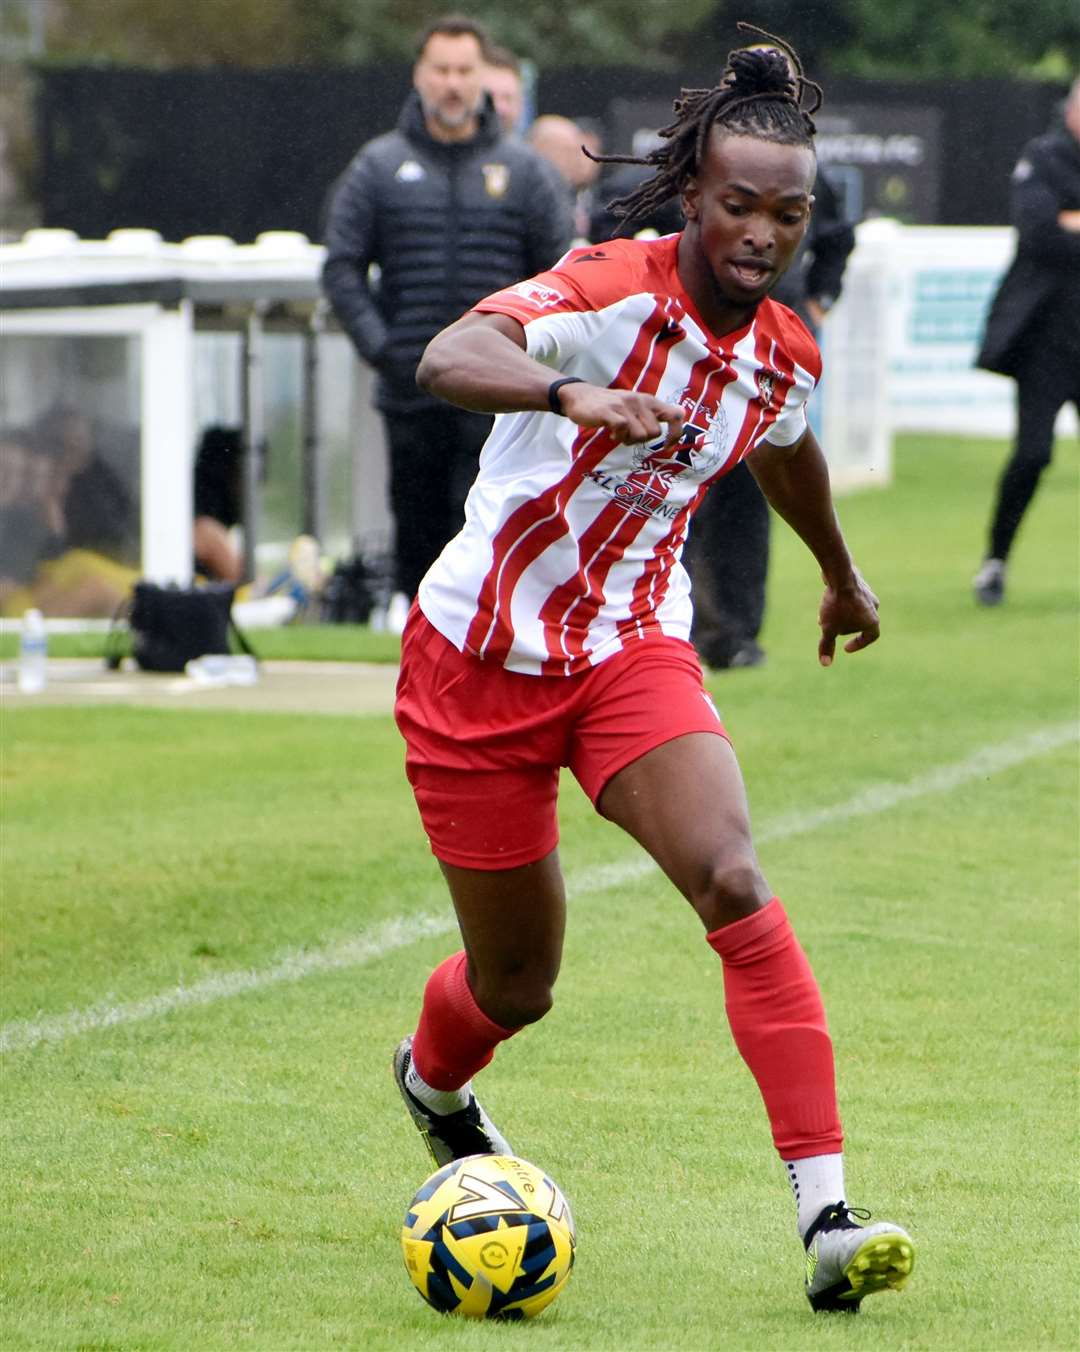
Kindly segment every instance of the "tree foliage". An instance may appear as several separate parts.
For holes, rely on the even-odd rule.
[[[495,38],[542,68],[567,65],[626,64],[678,70],[721,64],[736,39],[736,20],[745,19],[794,42],[811,72],[879,77],[967,78],[979,76],[1069,78],[1080,65],[1080,3],[1076,0],[871,0],[593,0],[549,0],[529,6],[513,0],[248,0],[50,0],[45,44],[50,58],[146,65],[303,65],[412,60],[416,35],[432,19],[458,7],[487,24]]]
[[[186,4],[180,0],[52,0],[45,32],[47,58],[82,62],[98,61],[152,67],[227,65],[248,66],[284,66],[333,63],[352,30],[352,0],[195,0]]]
[[[705,20],[715,0],[683,0],[671,6],[646,0],[553,0],[526,9],[518,0],[478,0],[473,4],[441,0],[199,0],[193,5],[171,0],[52,0],[46,34],[47,54],[51,59],[110,62],[150,66],[362,64],[382,60],[412,61],[417,34],[433,19],[457,9],[485,23],[496,40],[540,65],[621,63],[670,66],[675,54],[665,51],[665,42]]]
[[[915,78],[960,79],[983,77],[1070,79],[1080,65],[1080,2],[1074,0],[932,0],[718,0],[703,21],[677,43],[684,61],[721,62],[731,45],[737,19],[745,19],[793,42],[810,73],[851,75],[872,78]]]
[[[348,58],[359,62],[384,58],[413,59],[416,36],[430,20],[458,8],[485,24],[495,40],[543,68],[569,64],[615,64],[670,65],[674,57],[669,40],[706,20],[716,0],[679,0],[679,4],[658,4],[653,0],[550,0],[528,7],[519,0],[481,0],[461,6],[430,0],[344,0],[354,27],[345,48]]]
[[[917,76],[944,78],[1017,77],[1023,74],[1068,80],[1080,66],[1080,4],[1075,0],[952,0],[945,6],[938,0],[890,0],[886,6],[875,0],[844,0],[855,32],[831,66],[835,71],[862,76]]]

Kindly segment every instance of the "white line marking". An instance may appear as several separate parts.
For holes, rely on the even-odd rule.
[[[947,791],[1003,771],[1031,759],[1080,740],[1080,725],[1069,722],[1048,727],[1008,742],[982,748],[965,760],[937,768],[906,782],[870,785],[849,800],[821,808],[789,813],[763,823],[752,831],[755,845],[808,833],[821,827],[863,816],[878,814],[907,801]],[[642,855],[590,870],[579,878],[568,881],[568,894],[597,891],[632,881],[657,870],[657,865],[649,856]]]
[[[912,799],[945,792],[1004,771],[1031,759],[1059,749],[1080,739],[1080,726],[1074,721],[1044,728],[1008,742],[983,747],[965,760],[939,767],[904,783],[887,783],[869,786],[847,802],[808,811],[791,813],[767,823],[754,837],[757,843],[804,833],[835,822],[883,812]]]
[[[290,951],[268,968],[241,970],[214,976],[190,985],[178,985],[141,1000],[116,1003],[105,1001],[64,1014],[11,1022],[0,1029],[0,1051],[19,1050],[162,1015],[188,1007],[204,1005],[281,983],[297,981],[314,974],[365,964],[423,938],[453,930],[456,924],[451,913],[402,917],[391,920],[353,939],[319,949]]]
[[[363,965],[422,939],[448,933],[457,928],[451,913],[397,917],[353,939],[317,949],[288,952],[268,968],[241,970],[214,976],[188,986],[180,985],[141,1000],[113,1003],[105,1001],[67,1013],[11,1022],[0,1028],[0,1052],[23,1050],[217,1001],[286,982],[294,982],[319,973]],[[1001,744],[984,747],[966,759],[930,771],[904,783],[884,783],[868,787],[849,800],[819,809],[789,813],[764,823],[754,834],[757,843],[789,838],[840,822],[884,812],[907,801],[948,791],[1001,772],[1079,740],[1079,726],[1072,722],[1055,725]],[[645,855],[586,870],[568,880],[568,894],[573,897],[621,885],[655,872],[658,866]]]

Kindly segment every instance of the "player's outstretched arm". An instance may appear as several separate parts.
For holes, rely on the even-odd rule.
[[[485,413],[550,410],[549,388],[561,374],[527,356],[524,327],[512,317],[491,313],[470,313],[441,332],[427,346],[416,373],[419,387],[462,408]],[[667,444],[675,444],[682,432],[683,410],[656,397],[627,390],[616,390],[585,382],[562,385],[557,395],[563,415],[583,427],[606,427],[619,443],[630,444],[666,435]]]
[[[761,442],[746,461],[758,484],[773,508],[786,520],[813,553],[821,569],[825,587],[819,613],[821,631],[818,652],[822,666],[832,665],[837,636],[855,634],[843,647],[849,654],[873,644],[879,636],[878,600],[853,563],[835,513],[825,458],[813,433],[808,429],[799,442],[787,448]]]

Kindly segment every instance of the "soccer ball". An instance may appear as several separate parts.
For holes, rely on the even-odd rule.
[[[401,1239],[406,1270],[420,1295],[437,1311],[477,1318],[521,1319],[534,1316],[551,1303],[567,1283],[574,1261],[576,1240],[572,1216],[559,1187],[536,1166],[518,1158],[496,1155],[475,1155],[451,1162],[429,1177],[415,1195],[406,1214]]]

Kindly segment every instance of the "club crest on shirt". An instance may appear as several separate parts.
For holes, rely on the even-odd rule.
[[[490,163],[482,165],[482,170],[487,194],[494,198],[500,198],[504,196],[509,186],[510,178],[510,171],[508,165],[501,163]]]
[[[673,478],[689,471],[695,479],[706,479],[718,469],[728,453],[728,419],[725,411],[719,404],[713,409],[699,407],[691,399],[684,397],[677,400],[684,408],[686,416],[681,440],[664,452],[662,440],[630,447],[636,471],[647,470]]]
[[[687,475],[694,485],[712,476],[721,466],[729,453],[730,434],[727,413],[718,403],[713,409],[705,408],[685,394],[674,402],[682,403],[687,415],[680,441],[665,449],[662,439],[630,446],[632,471],[624,476],[600,467],[591,476],[617,503],[636,516],[656,516],[672,520],[685,504],[685,494],[680,494],[678,503],[669,503],[667,499],[680,478]]]
[[[779,373],[771,369],[763,368],[754,373],[760,402],[766,408],[771,406],[774,393],[779,377]]]

